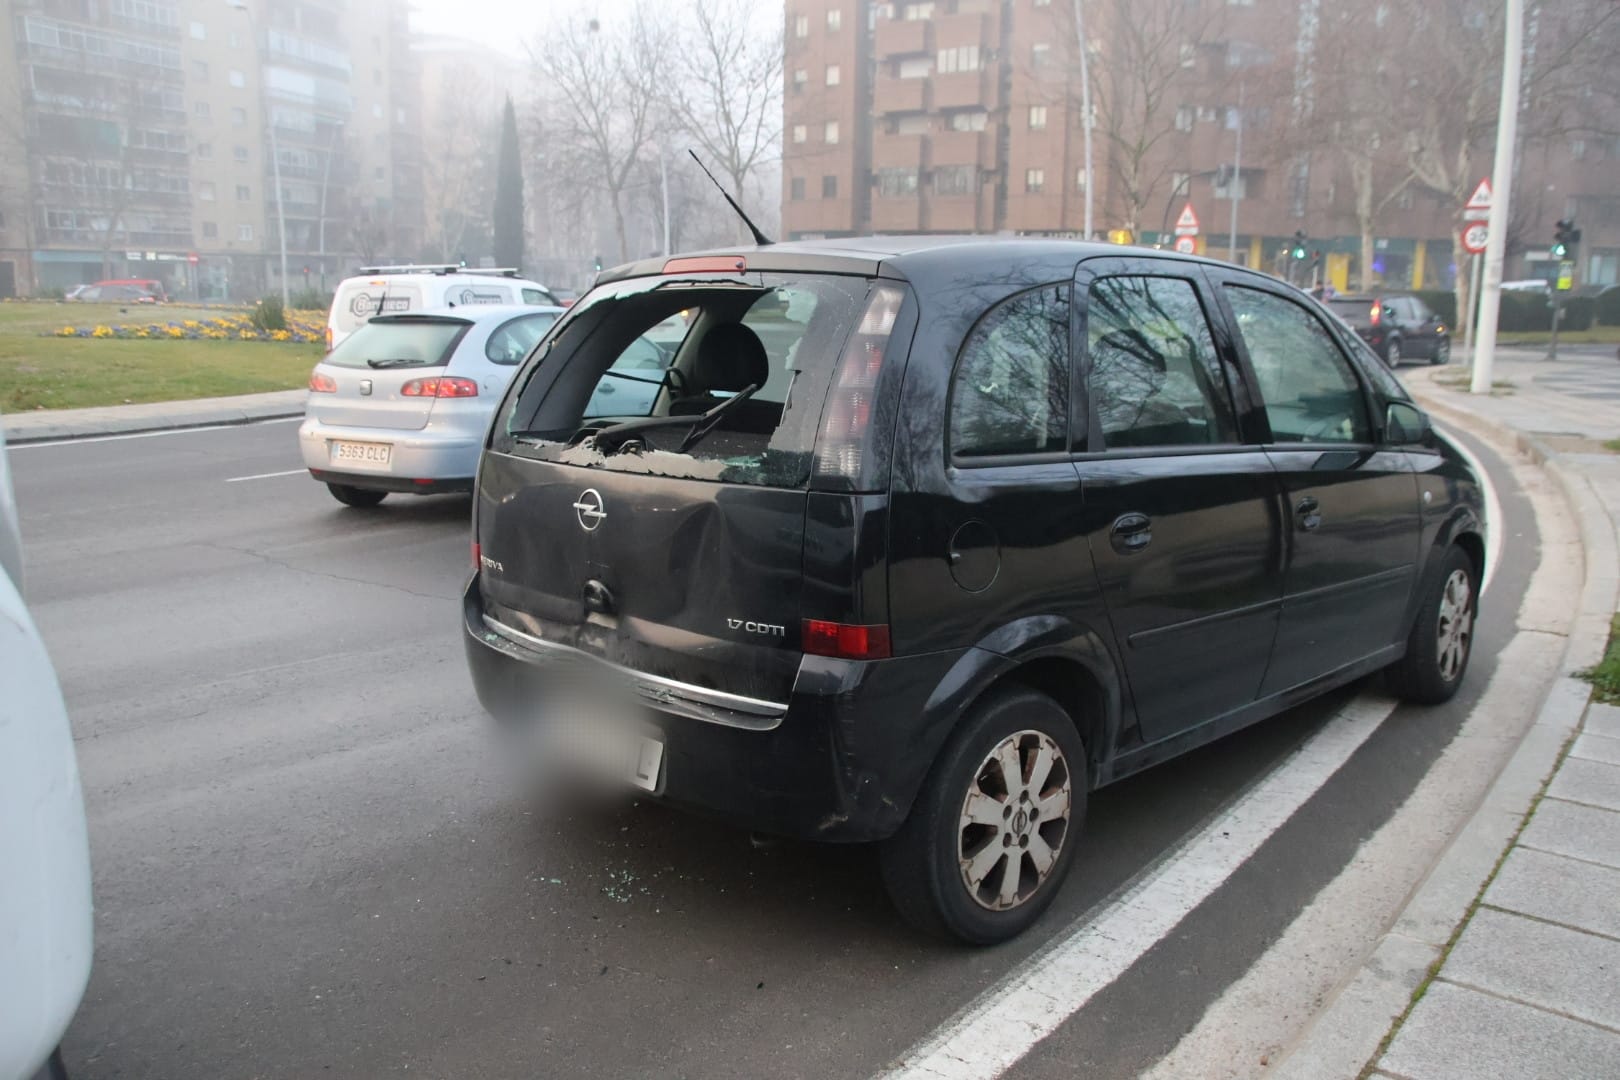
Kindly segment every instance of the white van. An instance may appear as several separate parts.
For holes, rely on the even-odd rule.
[[[475,305],[556,304],[552,292],[537,282],[519,277],[516,268],[470,269],[455,264],[433,265],[414,265],[363,267],[359,275],[342,280],[336,288],[325,335],[328,352],[376,314],[395,314],[423,309]]]

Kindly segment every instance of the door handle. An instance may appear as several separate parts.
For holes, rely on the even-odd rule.
[[[1322,521],[1319,502],[1315,497],[1305,496],[1299,500],[1295,507],[1295,516],[1297,524],[1302,531],[1313,531],[1321,525]]]
[[[1115,551],[1123,555],[1134,555],[1145,549],[1152,540],[1151,521],[1147,516],[1135,512],[1122,515],[1113,522],[1110,532],[1110,542]]]

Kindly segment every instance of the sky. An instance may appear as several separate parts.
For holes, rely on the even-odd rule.
[[[411,21],[413,28],[424,34],[453,36],[476,42],[516,57],[525,57],[524,44],[538,41],[549,22],[572,17],[611,17],[615,11],[628,6],[626,0],[414,0]]]

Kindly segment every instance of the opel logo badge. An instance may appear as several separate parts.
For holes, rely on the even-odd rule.
[[[605,517],[603,498],[596,489],[586,489],[573,504],[579,524],[586,531],[594,531]]]

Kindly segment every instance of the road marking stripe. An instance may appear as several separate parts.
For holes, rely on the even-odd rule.
[[[303,415],[248,421],[240,423],[207,425],[113,435],[84,437],[68,437],[24,443],[8,444],[7,451],[14,452],[38,448],[44,448],[166,436],[189,434],[245,428],[274,424],[300,422],[304,419]],[[4,421],[0,418],[0,427],[4,427]]]
[[[229,478],[223,482],[231,483],[268,478],[282,477],[308,473],[307,467],[282,471]]]
[[[1489,473],[1480,461],[1453,432],[1450,439],[1451,444],[1479,478],[1484,491],[1487,543],[1486,566],[1480,586],[1481,597],[1493,581],[1505,540],[1505,524],[1497,491]]]
[[[1224,812],[1201,829],[1114,900],[1020,966],[904,1057],[901,1064],[884,1075],[886,1080],[966,1080],[999,1076],[1127,970],[1216,890],[1234,872],[1334,774],[1394,710],[1396,703],[1383,695],[1363,694],[1351,701],[1321,729]]]

